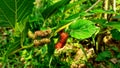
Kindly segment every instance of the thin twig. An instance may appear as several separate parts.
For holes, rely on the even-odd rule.
[[[85,12],[91,11],[90,10],[96,6],[101,0],[96,1],[90,8],[88,8]]]
[[[20,51],[20,50],[29,48],[33,46],[33,44],[29,44],[31,45],[23,46],[23,47],[16,50],[11,53],[10,55],[12,55]]]
[[[51,61],[52,63],[53,56],[51,56],[49,63],[49,68],[51,68]]]

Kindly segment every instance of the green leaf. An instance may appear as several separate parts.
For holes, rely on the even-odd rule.
[[[99,53],[96,59],[94,60],[99,61],[103,61],[107,60],[112,57],[112,55],[110,51],[104,51],[100,53]]]
[[[54,53],[55,48],[55,44],[53,38],[51,38],[51,41],[49,45],[48,43],[48,54],[50,58]]]
[[[16,42],[12,43],[12,45],[8,47],[8,48],[4,56],[7,57],[8,57],[11,53],[19,48],[20,48],[20,38],[15,38]]]
[[[104,26],[107,20],[103,19],[93,19],[91,20],[97,24],[101,24],[99,25]]]
[[[74,20],[61,20],[57,26],[56,29],[57,29],[65,25],[66,25],[72,21]]]
[[[67,18],[65,19],[69,20],[73,20],[80,17],[80,13],[75,13],[77,14],[72,14]]]
[[[120,23],[118,22],[110,22],[105,25],[111,27],[114,29],[118,29],[120,32]]]
[[[74,8],[76,5],[80,5],[83,1],[84,0],[79,0],[72,3],[68,3],[70,4],[66,5],[65,10],[66,12],[66,10]]]
[[[119,52],[119,48],[114,46],[112,46],[111,49],[116,52]]]
[[[29,27],[28,25],[30,24],[27,22],[25,23],[23,28],[24,28],[21,33],[21,44],[22,46],[27,36]]]
[[[112,38],[116,40],[120,40],[120,31],[116,30],[118,29],[113,29],[112,31],[111,29]]]
[[[99,9],[95,9],[90,11],[93,13],[105,13],[105,10]]]
[[[111,14],[115,14],[115,12],[110,10],[108,11],[106,11],[102,9],[95,9],[90,11],[93,13],[104,13]]]
[[[119,19],[120,19],[120,15],[117,15],[112,18]]]
[[[109,62],[107,62],[108,66],[108,68],[120,68],[120,67],[119,63],[113,64],[115,63]]]
[[[0,26],[4,26],[13,27],[14,28],[16,22],[18,22],[22,21],[32,12],[33,4],[34,0],[0,0]]]
[[[72,14],[67,18],[65,19],[69,20],[73,20],[81,17],[93,15],[93,13],[80,12],[78,13]]]
[[[28,22],[28,18],[27,18],[23,20],[24,22],[15,23],[14,34],[15,37],[20,37],[20,35],[22,39],[24,35],[24,38],[27,34],[29,26],[29,22],[28,24],[27,20]],[[26,32],[25,33],[25,31],[26,31]]]
[[[70,35],[75,38],[78,39],[82,40],[90,37],[98,30],[100,29],[96,27],[93,22],[92,22],[88,20],[79,20],[77,21],[72,23],[70,26],[71,32],[70,30]]]
[[[118,53],[117,58],[120,58],[120,53]]]
[[[59,1],[56,3],[46,8],[42,13],[42,14],[44,18],[45,19],[46,19],[56,12],[57,11],[62,7],[68,3],[69,3],[70,0],[62,0],[60,1]]]

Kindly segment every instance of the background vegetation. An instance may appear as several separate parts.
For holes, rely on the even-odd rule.
[[[96,67],[103,68],[119,68],[120,66],[120,12],[120,0],[34,0],[0,0],[0,68],[98,68]]]

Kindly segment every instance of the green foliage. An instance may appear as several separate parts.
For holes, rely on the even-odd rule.
[[[110,48],[112,49],[112,50],[116,52],[119,52],[119,48],[114,46]]]
[[[118,53],[117,58],[120,58],[120,53]]]
[[[112,56],[111,52],[109,51],[104,51],[98,54],[96,59],[94,60],[99,61],[105,61],[111,58]]]
[[[120,40],[120,31],[116,30],[118,29],[114,29],[112,30],[111,31],[111,32],[113,39],[118,40]]]
[[[12,43],[12,45],[8,47],[8,49],[4,55],[4,57],[8,57],[12,52],[20,47],[20,40],[17,40],[20,38],[16,38],[16,42],[14,43]]]
[[[119,27],[120,23],[118,22],[110,22],[106,24],[106,26],[111,27],[113,29],[118,29],[116,30],[120,31],[120,25]]]
[[[78,1],[71,3],[67,4],[67,7],[66,5],[65,10],[68,10],[73,8],[77,5],[81,4],[83,1],[84,0],[78,0]]]
[[[54,53],[55,47],[54,49],[55,46],[54,41],[51,37],[51,42],[48,46],[48,50],[49,56],[50,58]]]
[[[32,14],[29,16],[29,22],[28,26],[31,26],[29,28],[33,31],[38,30],[43,26],[44,20],[41,13],[43,11],[39,11],[41,10],[37,8],[33,8]]]
[[[70,25],[71,32],[70,30],[70,35],[75,38],[78,39],[82,40],[90,37],[98,30],[99,30],[94,24],[94,23],[88,20],[84,20],[80,19],[82,20],[76,20],[78,21],[74,22]]]
[[[100,25],[101,27],[105,26],[107,20],[103,19],[93,19],[92,21],[95,23]]]
[[[21,47],[20,46],[21,44],[22,46],[26,38],[27,32],[28,27],[27,26],[28,15],[32,13],[33,5],[34,0],[28,1],[29,0],[21,1],[14,1],[10,0],[12,1],[5,0],[1,0],[0,5],[0,21],[1,19],[0,24],[0,26],[5,27],[12,27],[12,28],[14,31],[14,35],[13,37],[14,41],[7,42],[10,44],[8,44],[8,48],[6,52],[3,56],[6,57],[8,57],[11,53]],[[13,36],[13,33],[12,34]]]
[[[93,7],[92,7],[96,0],[36,0],[34,3],[34,0],[30,0],[30,1],[26,0],[22,1],[14,0],[15,1],[9,0],[0,0],[0,52],[0,67],[7,68],[11,67],[14,68],[19,68],[17,67],[24,68],[30,67],[33,68],[64,68],[66,67],[71,68],[72,62],[78,65],[74,65],[80,67],[81,63],[80,64],[81,60],[80,61],[76,63],[77,59],[77,58],[81,57],[81,59],[86,58],[85,62],[90,68],[93,68],[92,63],[87,63],[88,62],[87,57],[91,57],[91,51],[89,52],[89,48],[93,48],[93,47],[97,48],[94,50],[97,50],[100,45],[102,50],[102,46],[106,46],[107,45],[99,44],[100,43],[104,43],[103,40],[105,36],[100,36],[99,38],[99,35],[105,35],[110,32],[111,32],[112,38],[116,40],[117,40],[118,43],[120,39],[119,34],[120,36],[120,28],[119,17],[120,19],[119,12],[119,8],[115,8],[118,10],[114,12],[110,5],[109,10],[104,10],[102,4],[103,4],[102,0],[99,4],[97,4]],[[120,57],[119,48],[115,47],[109,48],[108,46],[108,50],[106,50],[102,52],[98,52],[96,60],[98,62],[106,62],[104,63],[109,65],[108,66],[119,68],[120,61],[117,61],[114,67],[114,64],[109,60],[114,57],[119,60]],[[52,32],[51,31],[50,36],[46,36],[46,38],[49,38],[51,42],[48,44],[43,45],[36,47],[32,45],[34,45],[33,41],[37,39],[32,39],[27,36],[28,30],[30,30],[34,33],[32,34],[35,35],[36,30],[42,30],[50,28]],[[66,41],[65,46],[69,45],[68,47],[59,49],[59,50],[55,49],[55,44],[57,43],[57,39],[59,42],[59,35],[58,33],[62,30],[66,32],[67,32],[69,36],[68,41]],[[107,14],[110,19],[110,20],[104,18],[104,14]],[[2,30],[4,29],[1,28],[7,28],[5,27],[9,27],[9,29]],[[59,54],[55,55],[55,51],[56,52],[60,53],[60,56]],[[119,21],[113,21],[113,19],[117,19]],[[85,57],[82,55],[81,50],[82,50]],[[10,33],[9,32],[8,34],[9,30],[13,30]],[[90,11],[85,11],[91,8]],[[85,44],[80,41],[85,41]],[[80,49],[81,47],[80,54],[78,49]],[[113,44],[107,44],[109,45],[107,46],[112,45]],[[78,47],[73,47],[72,45],[76,46]],[[109,51],[109,49],[112,50],[113,51]],[[115,17],[110,17],[110,16],[114,16]],[[90,53],[90,56],[87,54]],[[72,67],[75,68],[79,68],[77,67]],[[119,3],[115,4],[119,5]],[[118,3],[120,0],[117,1]],[[39,39],[42,38],[41,36]]]
[[[31,1],[27,0],[22,1],[20,0],[19,1],[17,0],[18,1],[12,0],[0,0],[0,26],[8,26],[6,27],[10,26],[8,27],[13,27],[14,29],[15,23],[19,22],[23,22],[23,21],[32,11],[33,4],[34,0],[29,0]]]
[[[113,11],[106,11],[102,9],[94,9],[96,10],[91,10],[92,13],[98,13],[96,14],[100,13],[104,13],[111,14],[117,14]]]
[[[49,17],[53,14],[61,8],[59,7],[61,7],[67,4],[67,2],[68,4],[70,0],[62,0],[46,8],[42,13],[42,14],[45,19]]]
[[[120,19],[120,15],[117,15],[112,18],[119,19]]]
[[[118,64],[114,64],[109,62],[108,64],[110,68],[119,68],[120,66],[119,64],[120,64],[119,62]]]

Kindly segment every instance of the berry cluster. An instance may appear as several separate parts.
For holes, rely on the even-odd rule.
[[[40,31],[35,31],[33,34],[32,31],[28,31],[28,37],[33,39],[35,41],[33,42],[35,46],[43,45],[49,43],[50,41],[50,39],[46,38],[49,34],[50,36],[51,30],[38,30]],[[37,40],[37,37],[41,37],[40,41],[38,38]]]

